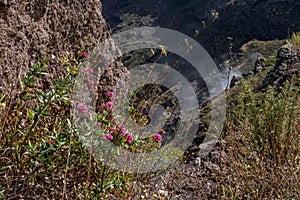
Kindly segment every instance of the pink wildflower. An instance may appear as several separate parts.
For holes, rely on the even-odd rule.
[[[114,99],[114,93],[110,91],[111,92],[107,92],[107,96],[111,98],[109,99]]]
[[[91,68],[90,70],[89,68],[88,75],[92,75],[94,72],[95,71]]]
[[[119,125],[118,128],[123,131],[126,131],[126,127],[123,125]]]
[[[98,122],[97,125],[99,127],[103,124],[100,122]]]
[[[131,134],[127,134],[126,139],[127,139],[126,143],[129,144],[131,144],[133,140],[133,136]]]
[[[81,71],[83,74],[86,70],[86,68],[82,68]]]
[[[110,114],[107,116],[111,119],[113,119],[114,118],[112,114]]]
[[[87,83],[88,87],[93,87],[94,83],[93,81],[90,81]]]
[[[127,135],[128,133],[128,131],[127,131],[125,126],[123,125],[119,125],[118,127],[120,131],[121,129],[121,131],[120,135],[123,136]]]
[[[153,138],[156,142],[160,142],[162,140],[162,136],[159,134],[153,134]]]
[[[116,130],[116,127],[112,127],[111,129],[110,127],[110,130],[113,134]]]
[[[88,52],[83,52],[82,55],[84,58],[88,58]]]
[[[79,104],[77,107],[77,109],[85,113],[86,111],[87,113],[88,109],[84,104],[80,103]]]
[[[52,145],[54,145],[55,142],[54,139],[50,138],[49,143]]]
[[[105,134],[104,136],[106,139],[111,141],[112,139],[113,141],[113,136],[110,134]]]
[[[125,129],[126,130],[122,130],[120,134],[122,136],[124,136],[128,134],[127,130]]]
[[[102,111],[106,106],[103,102],[99,107]]]
[[[112,102],[107,102],[106,105],[108,108],[108,109],[112,109],[114,105]]]

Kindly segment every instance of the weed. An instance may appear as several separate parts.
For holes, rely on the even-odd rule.
[[[299,124],[300,106],[299,101],[300,89],[292,82],[286,82],[282,88],[280,94],[276,92],[273,87],[269,87],[265,93],[255,91],[245,81],[242,82],[243,92],[237,97],[238,101],[230,105],[230,109],[228,112],[227,133],[229,136],[227,138],[229,144],[226,148],[230,149],[231,160],[230,169],[232,170],[226,179],[232,181],[233,179],[236,184],[224,185],[223,191],[229,199],[233,198],[232,191],[237,190],[239,191],[238,199],[245,197],[255,199],[267,196],[271,197],[289,196],[294,198],[298,197],[299,193],[298,189],[300,185],[298,172],[299,168],[299,135]]]
[[[300,49],[300,32],[296,32],[298,33],[294,33],[293,32],[292,37],[289,41],[288,39],[287,41],[288,44],[292,44],[298,49]]]
[[[82,59],[88,55],[85,51],[76,62],[75,66],[68,65],[69,62],[66,57],[61,64],[66,66],[66,76],[56,80],[53,88],[42,90],[36,87],[36,83],[46,75],[47,71],[47,59],[43,58],[40,62],[31,65],[30,71],[26,73],[22,82],[22,90],[20,94],[17,98],[11,98],[5,94],[1,94],[1,105],[3,105],[3,115],[1,116],[0,167],[0,186],[6,186],[1,194],[5,198],[13,196],[20,198],[34,195],[40,184],[50,184],[51,189],[45,186],[40,189],[45,196],[40,198],[47,198],[50,196],[57,198],[78,198],[83,196],[88,199],[99,198],[111,193],[111,188],[123,188],[123,193],[113,192],[114,196],[126,195],[126,187],[125,183],[129,176],[125,177],[119,172],[115,172],[111,173],[111,170],[106,170],[105,163],[101,163],[93,159],[87,149],[83,148],[82,142],[77,134],[77,129],[72,122],[73,117],[71,113],[71,95],[73,91],[74,79],[81,65]],[[21,185],[27,189],[23,191],[18,191],[17,185]]]

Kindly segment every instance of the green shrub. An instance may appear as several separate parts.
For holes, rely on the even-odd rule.
[[[294,152],[294,148],[299,145],[297,144],[293,147],[293,143],[292,139],[299,139],[299,134],[294,126],[295,123],[299,123],[299,89],[291,83],[287,82],[282,88],[281,92],[279,94],[274,91],[275,88],[269,87],[265,93],[256,93],[249,87],[245,85],[244,88],[245,93],[239,96],[239,105],[237,106],[240,124],[243,128],[247,130],[251,145],[252,145],[258,150],[260,155],[266,156],[271,159],[276,161],[276,163],[285,162],[288,158],[290,154]]]
[[[300,186],[299,175],[300,147],[300,100],[300,90],[296,83],[290,82],[286,82],[279,93],[275,91],[273,87],[269,87],[265,92],[256,91],[250,86],[248,81],[243,81],[241,84],[242,89],[240,94],[234,97],[231,96],[230,103],[228,106],[228,117],[226,128],[226,132],[227,148],[230,160],[229,166],[229,170],[221,187],[223,196],[229,199],[261,199],[266,197],[270,199],[298,199]]]
[[[71,109],[71,95],[73,91],[74,79],[80,67],[83,57],[80,58],[75,66],[66,65],[66,76],[55,81],[53,89],[42,90],[36,87],[36,83],[41,80],[47,72],[47,59],[43,58],[40,62],[31,65],[29,72],[24,76],[20,95],[14,98],[9,98],[9,94],[0,94],[1,111],[0,126],[0,197],[8,198],[12,196],[21,195],[27,199],[33,195],[39,190],[46,194],[47,198],[56,199],[65,199],[67,196],[72,199],[99,199],[110,194],[122,198],[126,198],[127,187],[126,183],[131,176],[125,176],[123,173],[114,171],[105,167],[105,163],[99,162],[92,157],[87,149],[85,149],[77,133],[77,130],[73,123]],[[2,186],[7,186],[8,190],[3,190]],[[112,188],[118,188],[118,190],[112,190]],[[54,194],[50,191],[57,191]],[[21,187],[26,189],[21,191]],[[13,183],[14,185],[8,186]]]
[[[266,60],[265,63],[267,68],[268,67],[274,67],[276,63],[277,58],[276,57],[276,51],[272,54],[274,55],[269,56]]]
[[[294,33],[292,34],[292,38],[286,42],[290,43],[288,44],[292,44],[300,50],[300,32],[296,32],[298,33]]]

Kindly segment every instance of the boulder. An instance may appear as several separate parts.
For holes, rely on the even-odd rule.
[[[14,96],[21,92],[21,82],[25,73],[29,71],[30,63],[40,61],[43,56],[48,58],[48,66],[47,73],[43,79],[39,80],[35,87],[42,89],[48,89],[52,87],[54,78],[59,76],[60,77],[66,74],[66,65],[74,64],[74,59],[79,51],[85,51],[89,52],[102,41],[109,36],[109,32],[108,27],[102,15],[102,6],[99,0],[74,1],[44,0],[36,0],[26,1],[11,0],[9,1],[0,1],[0,66],[0,92]],[[115,61],[110,67],[106,74],[106,78],[101,81],[102,87],[99,87],[100,90],[110,90],[125,69],[122,66],[121,62]],[[62,59],[69,58],[70,63],[62,64]]]
[[[234,87],[239,81],[241,78],[242,77],[238,77],[234,75],[233,75],[231,80],[230,83],[230,88]]]
[[[255,67],[253,72],[255,73],[253,74],[259,73],[265,70],[265,63],[266,59],[260,54],[259,54],[257,59],[255,63]]]
[[[276,64],[272,70],[268,73],[268,75],[263,82],[263,88],[265,88],[270,85],[274,86],[278,89],[285,81],[290,80],[294,77],[299,75],[300,67],[300,62],[298,50],[296,47],[290,44],[286,45],[282,46],[279,50],[277,54],[277,59]]]

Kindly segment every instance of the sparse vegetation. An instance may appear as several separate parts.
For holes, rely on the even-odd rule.
[[[253,49],[257,50],[258,46],[258,41],[259,40],[255,39],[254,38],[253,42],[252,46],[253,44]]]
[[[193,193],[205,199],[300,199],[300,100],[299,79],[289,80],[280,88],[280,92],[272,87],[268,87],[265,92],[258,89],[268,72],[263,72],[240,82],[234,88],[226,90],[227,100],[227,119],[222,137],[212,152],[201,160],[195,152],[188,152],[175,164],[164,171],[146,174],[135,174],[125,173],[109,168],[103,160],[99,160],[85,148],[82,139],[78,135],[78,129],[73,122],[71,102],[75,77],[82,68],[82,63],[88,56],[88,52],[80,51],[76,59],[72,60],[67,56],[62,56],[60,65],[65,68],[65,75],[57,78],[52,88],[45,90],[41,88],[41,83],[44,77],[48,72],[48,61],[47,57],[42,58],[38,63],[33,63],[24,77],[19,77],[21,91],[15,96],[5,93],[0,93],[0,199],[162,199],[183,199],[182,194]],[[114,92],[107,92],[108,101],[102,105],[97,116],[97,124],[100,131],[98,137],[105,137],[107,141],[133,152],[146,152],[160,147],[164,131],[153,133],[152,137],[143,140],[128,132],[125,126],[116,123],[114,113],[112,112]],[[145,115],[146,110],[153,104],[146,105],[145,101],[135,101],[137,94],[133,93],[131,104],[128,111],[133,121],[141,125],[146,125],[149,121],[149,116]],[[195,31],[195,39],[213,22],[218,18],[219,13],[213,10],[207,23],[203,23],[203,30]],[[300,49],[300,33],[293,33],[292,37],[288,42]],[[276,52],[265,60],[268,70],[276,64]],[[170,159],[183,153],[181,149],[171,148],[167,153]],[[230,67],[232,68],[233,48],[232,38],[229,38]],[[79,103],[75,109],[84,113],[88,112],[87,106]],[[256,49],[260,47],[260,41],[254,40],[252,46]],[[93,87],[95,83],[88,81],[85,87]],[[162,46],[161,56],[167,52]],[[176,1],[176,5],[187,1]],[[176,57],[174,65],[179,61]],[[88,68],[86,73],[92,73]],[[203,110],[209,110],[207,105]]]
[[[228,151],[230,155],[230,163],[228,167],[229,171],[226,184],[222,186],[224,198],[233,199],[240,199],[244,198],[257,199],[267,198],[272,199],[298,199],[300,194],[299,191],[300,184],[299,179],[299,148],[300,150],[299,142],[300,136],[299,127],[300,121],[299,117],[300,113],[300,105],[299,101],[300,95],[299,88],[292,82],[286,82],[280,93],[275,92],[273,87],[269,87],[265,93],[258,92],[254,92],[251,86],[245,82],[240,86],[244,90],[236,97],[239,101],[229,104],[226,138]]]
[[[274,66],[276,62],[276,53],[278,52],[274,51],[273,55],[269,56],[265,61],[265,64],[267,68],[270,68]]]
[[[104,163],[100,163],[90,155],[88,151],[83,146],[79,138],[72,120],[72,115],[70,111],[71,98],[71,94],[73,90],[73,80],[79,69],[80,59],[74,67],[69,66],[66,68],[67,74],[65,77],[57,80],[53,89],[43,91],[35,87],[36,83],[43,78],[47,68],[47,59],[43,58],[38,64],[32,64],[30,72],[27,73],[22,81],[23,85],[21,94],[17,97],[11,98],[7,95],[2,94],[1,103],[2,107],[1,112],[0,159],[0,189],[2,198],[10,198],[14,196],[19,199],[30,196],[43,199],[48,197],[60,199],[70,198],[73,199],[98,199],[109,194],[119,196],[125,199],[127,188],[126,181],[131,179],[120,172],[112,172],[112,170],[106,170]],[[26,189],[22,191],[16,191],[18,185],[22,185]],[[119,190],[112,190],[112,188],[119,188]]]
[[[151,180],[151,176],[138,176],[118,172],[108,168],[102,163],[93,158],[83,146],[76,132],[70,111],[70,96],[72,92],[73,77],[78,73],[81,60],[79,59],[76,66],[66,68],[67,76],[57,81],[54,88],[46,91],[42,91],[35,87],[35,83],[42,79],[47,68],[47,59],[43,58],[39,63],[32,65],[31,71],[26,74],[23,80],[22,92],[18,97],[12,98],[5,94],[1,94],[1,109],[0,172],[1,178],[0,197],[7,198],[16,195],[20,198],[30,195],[43,198],[47,196],[62,198],[96,199],[114,197],[122,199],[137,195],[135,181],[144,182]],[[229,163],[220,165],[226,174],[222,176],[218,173],[211,174],[206,178],[220,180],[215,183],[214,194],[225,199],[260,198],[266,197],[271,198],[297,199],[299,195],[299,170],[300,146],[299,140],[300,90],[293,81],[285,83],[278,94],[271,86],[264,93],[253,89],[252,83],[263,77],[258,74],[257,76],[243,81],[233,90],[228,92],[228,117],[223,139],[226,145],[222,146],[229,156]],[[107,108],[98,117],[103,126],[111,125],[110,121],[104,121],[103,116],[108,120],[111,113]],[[15,186],[22,184],[26,191],[14,191]],[[174,181],[170,190],[175,190],[177,186]],[[118,137],[115,133],[110,132],[111,136]],[[274,63],[274,58],[270,62],[269,66]],[[113,98],[113,93],[109,93],[109,97]],[[124,145],[127,149],[132,147]],[[127,138],[122,143],[126,144]],[[104,129],[111,131],[109,127]]]
[[[296,32],[298,33],[293,33],[291,39],[287,41],[288,43],[292,44],[299,49],[300,49],[300,32]]]

